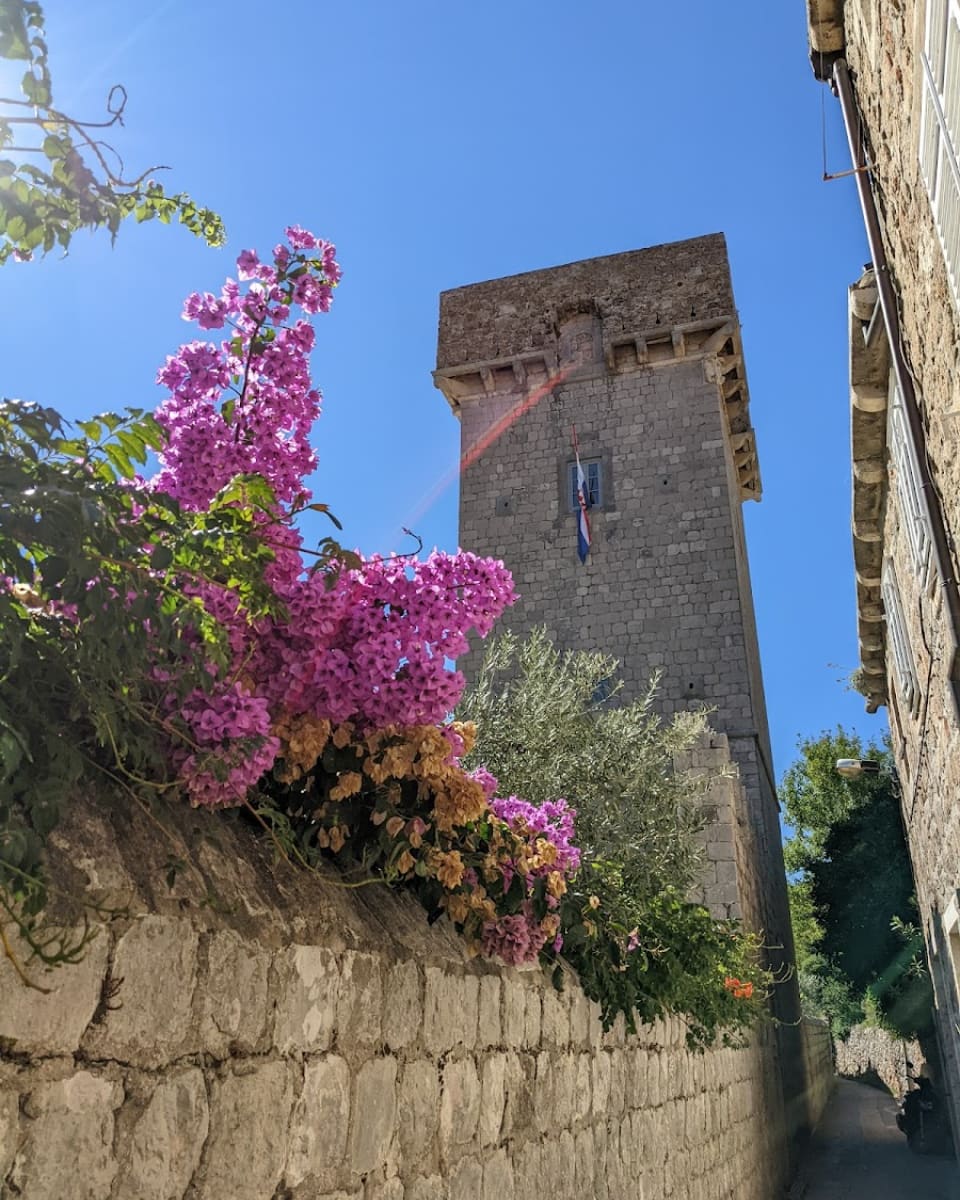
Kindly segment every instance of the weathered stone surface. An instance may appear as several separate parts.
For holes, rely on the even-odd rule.
[[[388,1048],[396,1052],[415,1040],[422,1025],[423,1018],[420,969],[415,961],[410,960],[396,965],[388,971],[384,993],[383,1020],[383,1039]]]
[[[383,1001],[379,959],[374,955],[349,951],[342,956],[339,1000],[337,1010],[337,1039],[341,1052],[350,1052],[360,1048],[367,1048],[378,1042],[381,1036],[381,1012]]]
[[[30,1092],[23,1141],[15,1158],[11,1179],[13,1186],[12,1195],[37,1200],[90,1200],[101,1200],[110,1194],[118,1165],[113,1154],[114,1114],[122,1100],[122,1088],[116,1083],[87,1071],[81,1071],[65,1079],[40,1084]]]
[[[551,985],[544,989],[542,1012],[542,1042],[564,1049],[570,1040],[570,1024],[568,1000],[564,995],[556,991]]]
[[[475,1200],[482,1195],[483,1170],[480,1162],[474,1158],[465,1158],[456,1164],[451,1170],[449,1186],[449,1200]]]
[[[435,1055],[444,1054],[453,1048],[458,1038],[459,1019],[456,1007],[458,987],[456,978],[439,968],[428,966],[425,971],[424,1025],[422,1035],[423,1043],[428,1052]]]
[[[99,1021],[89,1027],[83,1039],[83,1049],[89,1056],[156,1067],[196,1047],[197,1034],[192,1017],[192,1004],[197,975],[198,934],[188,920],[146,914],[138,919],[117,941],[110,978],[119,989]]]
[[[503,1041],[506,1046],[519,1049],[524,1043],[526,1012],[526,990],[521,982],[515,977],[509,977],[502,980],[503,996],[502,1003]]]
[[[525,998],[525,1013],[523,1045],[534,1050],[539,1046],[541,1037],[542,1009],[543,998],[539,989],[532,987],[527,987]]]
[[[440,1120],[441,1141],[447,1149],[454,1144],[462,1144],[470,1142],[476,1134],[480,1114],[481,1100],[481,1088],[475,1064],[471,1058],[447,1063],[443,1072],[443,1085]]]
[[[17,1093],[0,1089],[0,1195],[3,1195],[3,1182],[13,1162],[18,1149],[19,1139],[19,1106]]]
[[[500,1045],[501,1035],[500,1005],[501,1001],[501,979],[494,975],[486,975],[479,980],[477,1049],[484,1049]]]
[[[118,1200],[178,1200],[184,1194],[198,1164],[208,1131],[209,1117],[204,1077],[199,1069],[189,1067],[174,1071],[160,1082],[132,1131],[129,1149],[125,1156],[114,1196]]]
[[[229,1073],[213,1082],[210,1094],[210,1133],[201,1168],[197,1200],[262,1200],[273,1195],[282,1174],[287,1148],[289,1124],[294,1102],[293,1068],[286,1062],[268,1061],[247,1069],[241,1074]]]
[[[404,1195],[404,1200],[445,1200],[446,1192],[444,1180],[441,1176],[435,1175],[416,1179],[407,1185]]]
[[[514,1200],[514,1175],[512,1166],[505,1150],[500,1150],[483,1163],[483,1177],[482,1194],[483,1200]]]
[[[109,954],[109,937],[103,931],[87,947],[80,962],[67,968],[32,973],[43,987],[50,989],[48,995],[35,990],[26,993],[5,956],[0,956],[0,1040],[9,1041],[16,1052],[42,1055],[71,1054],[77,1050],[83,1033],[93,1017],[99,1002]],[[23,960],[29,958],[28,948]]]
[[[363,1064],[355,1077],[352,1128],[350,1143],[350,1168],[354,1173],[363,1174],[385,1164],[395,1128],[397,1063],[393,1057],[371,1059]]]
[[[210,935],[201,949],[201,957],[206,959],[197,989],[201,1014],[200,1039],[204,1051],[218,1057],[226,1057],[231,1050],[250,1053],[260,1046],[266,1033],[270,955],[265,949],[245,941],[232,930],[220,930]]]
[[[273,1042],[280,1053],[325,1051],[330,1048],[336,1023],[340,978],[336,958],[331,951],[318,946],[293,945],[277,958],[276,967],[278,994]]]
[[[479,1132],[481,1146],[486,1147],[495,1144],[499,1141],[506,1099],[507,1057],[502,1054],[495,1054],[483,1061],[481,1085],[481,1104]]]
[[[401,1102],[399,1120],[399,1131],[401,1150],[404,1162],[412,1169],[419,1171],[428,1154],[439,1123],[440,1101],[440,1084],[437,1067],[431,1061],[412,1061],[405,1065],[400,1085]]]
[[[290,1141],[284,1176],[288,1185],[296,1187],[310,1176],[320,1176],[340,1166],[345,1156],[349,1126],[351,1079],[349,1067],[343,1059],[333,1054],[305,1065],[303,1087],[293,1113]]]

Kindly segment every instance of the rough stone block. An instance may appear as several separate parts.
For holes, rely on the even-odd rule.
[[[381,1014],[383,999],[379,960],[375,955],[351,951],[347,951],[342,955],[339,998],[337,1009],[337,1042],[341,1051],[354,1052],[370,1048],[381,1039]]]
[[[450,1174],[448,1195],[450,1200],[477,1200],[482,1194],[483,1169],[479,1161],[475,1158],[470,1157],[462,1160],[453,1168]]]
[[[284,1177],[287,1184],[296,1187],[310,1176],[323,1176],[339,1167],[345,1156],[349,1126],[351,1078],[347,1063],[338,1056],[332,1055],[306,1063],[303,1087],[293,1113],[289,1147]]]
[[[195,1048],[197,1040],[191,1009],[197,975],[198,935],[187,920],[151,915],[136,919],[130,929],[120,937],[115,950],[111,978],[120,988],[101,1021],[89,1027],[83,1039],[83,1048],[90,1057],[109,1059],[146,1066],[160,1066]]]
[[[266,1031],[270,958],[268,951],[228,930],[221,930],[209,935],[201,949],[201,958],[205,958],[197,990],[200,1006],[200,1040],[203,1050],[219,1058],[227,1057],[231,1050],[249,1053],[258,1048]]]
[[[445,1180],[441,1177],[433,1174],[433,1176],[421,1177],[407,1184],[404,1194],[404,1200],[445,1200],[446,1196]]]
[[[481,1087],[474,1060],[467,1059],[447,1063],[443,1072],[443,1089],[440,1120],[441,1141],[446,1153],[452,1145],[462,1145],[471,1141],[476,1133],[480,1114],[481,1100]]]
[[[570,1023],[568,1003],[565,995],[557,991],[548,983],[544,988],[542,1010],[542,1042],[564,1049],[570,1040]]]
[[[400,1085],[399,1132],[401,1151],[405,1166],[417,1171],[423,1170],[424,1160],[428,1158],[439,1121],[440,1101],[440,1086],[437,1067],[430,1061],[416,1060],[405,1065]]]
[[[132,1130],[127,1153],[122,1158],[122,1167],[114,1196],[119,1200],[169,1200],[184,1194],[198,1165],[209,1128],[209,1116],[205,1081],[200,1069],[189,1067],[176,1070],[160,1081]]]
[[[588,1043],[590,1016],[589,1004],[585,995],[577,985],[570,988],[571,993],[570,1002],[570,1038],[573,1045],[578,1048],[582,1048]]]
[[[394,965],[387,974],[384,995],[383,1022],[383,1039],[388,1048],[395,1051],[403,1048],[415,1040],[423,1022],[420,971],[414,959]]]
[[[363,1174],[383,1165],[387,1159],[396,1121],[396,1094],[397,1062],[393,1057],[373,1058],[360,1068],[355,1081],[354,1092],[352,1131],[350,1145],[350,1167],[355,1174]]]
[[[289,1124],[294,1101],[293,1066],[285,1062],[267,1061],[241,1073],[230,1073],[215,1081],[210,1090],[210,1133],[201,1169],[202,1178],[197,1191],[197,1200],[259,1200],[274,1193],[281,1178],[287,1147]]]
[[[513,1149],[513,1161],[515,1185],[515,1194],[525,1200],[529,1197],[542,1197],[545,1193],[542,1166],[543,1155],[551,1153],[548,1147],[542,1147],[536,1140],[517,1143]]]
[[[514,1200],[514,1176],[512,1167],[505,1150],[500,1150],[483,1163],[483,1175],[482,1196],[483,1200]]]
[[[102,929],[87,947],[80,963],[44,972],[30,971],[35,981],[51,991],[47,994],[34,990],[28,992],[20,983],[10,962],[0,955],[0,1039],[11,1042],[14,1050],[24,1053],[37,1053],[45,1055],[71,1054],[77,1050],[84,1031],[93,1017],[99,1002],[109,954],[109,937]],[[30,955],[27,949],[23,959]]]
[[[589,1116],[591,1111],[592,1081],[591,1056],[587,1054],[578,1054],[576,1058],[576,1080],[574,1098],[574,1120],[578,1122],[586,1120]]]
[[[101,1200],[110,1193],[118,1168],[113,1154],[114,1114],[122,1102],[123,1092],[120,1084],[86,1071],[81,1071],[65,1079],[40,1084],[30,1092],[25,1108],[28,1119],[23,1130],[23,1140],[16,1155],[11,1176],[12,1195],[37,1200],[65,1200],[65,1187],[69,1187],[69,1200]]]
[[[486,975],[481,978],[479,986],[477,1047],[481,1049],[500,1045],[501,1035],[500,1006],[501,1002],[501,979],[493,975]]]
[[[519,1048],[523,1045],[526,1016],[526,989],[518,978],[507,978],[502,979],[502,1030],[504,1046]]]
[[[610,1058],[608,1053],[602,1051],[595,1053],[592,1064],[592,1108],[594,1119],[603,1120],[607,1117],[607,1107],[609,1099],[611,1071]]]
[[[457,1043],[460,1034],[461,1022],[457,1009],[459,998],[459,978],[438,968],[427,967],[425,973],[425,987],[423,1043],[430,1054],[439,1055],[449,1052]]]
[[[521,1056],[509,1052],[506,1056],[506,1100],[501,1134],[502,1138],[515,1140],[529,1134],[534,1125],[535,1062],[531,1056]]]
[[[482,1064],[481,1079],[481,1107],[479,1129],[481,1146],[486,1147],[495,1144],[499,1141],[506,1099],[507,1056],[497,1053],[486,1059]]]
[[[535,987],[527,987],[525,998],[525,1012],[523,1044],[527,1048],[535,1049],[540,1045],[542,1021],[542,996],[540,990]]]
[[[0,1091],[0,1196],[3,1190],[3,1182],[14,1160],[19,1145],[19,1099],[17,1093],[10,1091]]]
[[[335,957],[331,951],[318,946],[292,945],[277,957],[276,968],[278,993],[273,1041],[280,1053],[325,1051],[330,1048],[335,1027],[339,990],[339,971]]]

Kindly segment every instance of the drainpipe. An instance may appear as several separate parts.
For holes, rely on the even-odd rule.
[[[855,177],[878,287],[879,298],[894,372],[902,399],[909,433],[919,471],[921,488],[927,505],[935,564],[941,584],[950,634],[948,674],[955,703],[960,706],[958,687],[960,683],[960,594],[942,504],[929,469],[924,428],[912,376],[903,354],[898,304],[884,247],[880,222],[872,187],[872,180],[859,134],[860,120],[848,67],[844,59],[840,57],[834,64],[833,77],[840,103],[855,173]]]

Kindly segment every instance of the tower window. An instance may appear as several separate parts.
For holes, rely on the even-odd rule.
[[[603,503],[603,493],[602,466],[601,459],[581,460],[585,483],[585,500],[588,508],[601,507]],[[575,461],[568,465],[568,503],[571,511],[579,510],[577,470]]]

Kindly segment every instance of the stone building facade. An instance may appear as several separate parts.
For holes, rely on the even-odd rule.
[[[869,712],[886,705],[902,793],[902,805],[936,1000],[936,1019],[946,1087],[951,1096],[955,1134],[960,1138],[960,669],[960,603],[957,592],[957,532],[960,528],[960,107],[960,4],[951,0],[808,0],[810,55],[816,77],[833,84],[848,126],[873,263],[849,291],[853,477],[853,524],[862,684]]]
[[[742,501],[760,498],[761,486],[740,337],[724,237],[712,235],[457,288],[441,295],[436,381],[461,423],[460,543],[464,548],[503,559],[513,573],[521,600],[500,622],[521,635],[542,624],[560,649],[596,649],[619,658],[627,699],[646,691],[651,676],[660,673],[659,704],[664,715],[693,706],[709,706],[717,736],[694,755],[693,767],[714,771],[732,765],[738,778],[716,784],[702,897],[717,915],[740,915],[767,938],[774,966],[793,960],[774,780],[743,525]],[[578,558],[574,428],[589,492],[592,547],[584,564]],[[789,1078],[799,1056],[783,1032],[783,1067],[787,1096],[799,1095],[803,1080]],[[778,988],[781,1018],[795,1022],[798,1009],[794,986]]]

